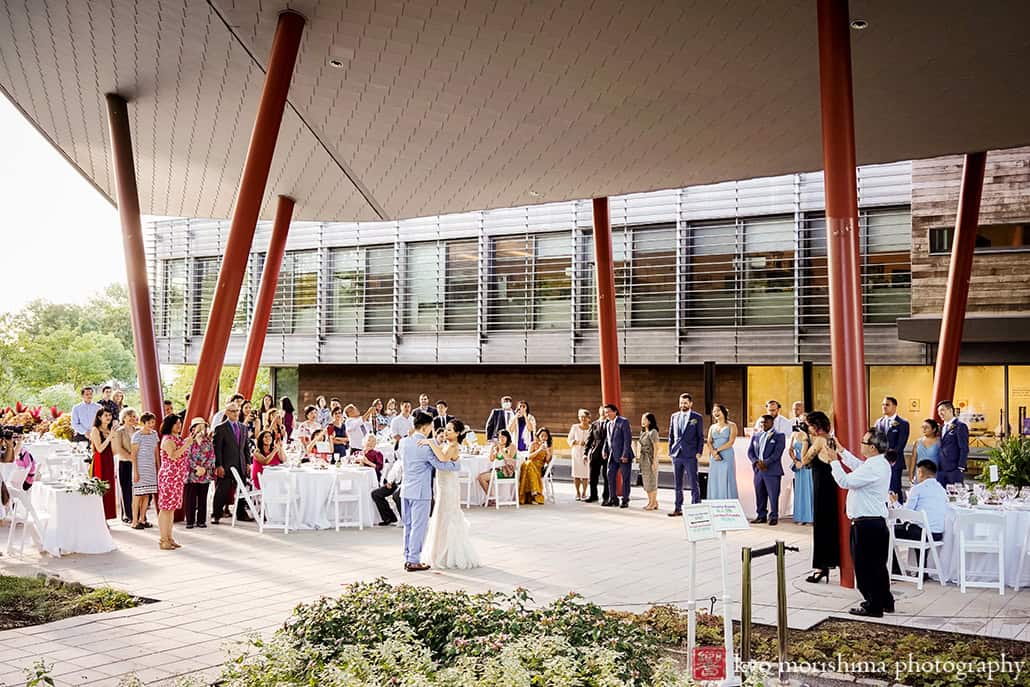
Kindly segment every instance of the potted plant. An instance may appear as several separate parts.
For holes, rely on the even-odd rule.
[[[995,484],[1003,487],[1007,486],[1020,487],[1030,486],[1030,439],[1016,436],[1003,440],[995,447],[989,449],[987,453],[988,457],[987,465],[977,478],[982,481],[990,484],[990,466],[997,466],[998,480]]]

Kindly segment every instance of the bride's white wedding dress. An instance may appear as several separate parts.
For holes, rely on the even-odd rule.
[[[471,539],[469,523],[461,509],[460,496],[460,484],[457,472],[451,471],[437,471],[436,476],[436,502],[429,524],[422,556],[423,562],[438,568],[468,569],[481,566],[478,555]]]

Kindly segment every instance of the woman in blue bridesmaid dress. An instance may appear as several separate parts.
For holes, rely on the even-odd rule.
[[[706,446],[709,462],[707,499],[738,499],[734,460],[734,444],[738,432],[736,424],[729,420],[727,407],[720,404],[714,404],[712,412],[712,422],[710,426]]]
[[[803,463],[803,458],[810,445],[804,416],[802,416],[799,423],[791,434],[789,446],[789,452],[792,463],[791,468],[794,474],[793,505],[793,522],[801,524],[808,524],[814,521],[813,479],[811,467]]]

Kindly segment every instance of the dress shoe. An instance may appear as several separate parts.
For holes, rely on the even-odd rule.
[[[682,516],[682,511],[680,510],[675,510],[672,512],[668,513],[668,517],[678,517]]]
[[[610,500],[602,503],[603,508],[604,507],[615,507],[618,505],[617,502],[611,501]]]
[[[863,617],[882,618],[884,614],[880,611],[874,611],[864,606],[860,606],[855,608],[850,609],[849,612],[852,615]]]
[[[768,525],[771,526],[775,526],[779,523],[777,518],[770,518],[768,521]]]
[[[629,505],[628,501],[623,501],[620,505],[619,507],[622,509],[628,509]]]
[[[379,523],[378,522],[378,526],[391,526],[396,522],[398,521],[394,520],[387,520]]]
[[[197,524],[197,528],[206,528],[207,526],[207,524],[202,522]]]
[[[756,518],[750,522],[753,524],[763,524],[767,523],[767,519],[765,518]]]
[[[596,497],[592,497],[585,499],[584,502],[589,503],[595,503],[599,501],[600,500]]]
[[[254,518],[249,515],[243,514],[245,515],[241,515],[237,516],[237,521],[244,522],[253,522]]]
[[[896,609],[893,600],[890,604],[883,609],[883,613],[890,614],[895,613]],[[863,601],[859,605],[864,609],[868,609],[868,602]]]
[[[191,524],[186,524],[185,529],[190,530],[188,529],[193,529],[195,526],[196,525],[189,523]]]
[[[215,525],[219,525],[220,523],[220,518],[212,518],[211,523],[211,524]]]
[[[411,564],[413,563],[405,563],[404,569],[408,572],[418,572],[422,571],[429,570],[431,566],[423,563]]]

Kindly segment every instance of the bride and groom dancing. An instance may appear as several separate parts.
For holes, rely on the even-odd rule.
[[[469,569],[480,565],[477,553],[470,538],[469,525],[461,509],[458,473],[459,447],[465,436],[465,426],[457,419],[448,422],[444,431],[444,444],[439,444],[432,436],[433,417],[427,413],[419,411],[413,415],[414,432],[400,443],[399,449],[403,463],[403,480],[401,484],[402,512],[404,539],[405,571],[414,572],[426,570],[432,567]],[[433,504],[433,489],[434,473],[437,490],[435,508]]]

